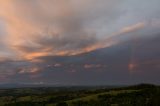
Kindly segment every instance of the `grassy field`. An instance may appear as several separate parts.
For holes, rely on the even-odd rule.
[[[75,87],[64,87],[56,88],[48,87],[42,88],[44,87],[38,88],[26,88],[6,89],[1,89],[0,92],[0,106],[160,106],[160,87],[158,86],[143,84],[140,85],[127,87],[114,88],[100,87],[81,88]]]

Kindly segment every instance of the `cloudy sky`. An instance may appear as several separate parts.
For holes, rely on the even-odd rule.
[[[90,84],[124,84],[147,83],[151,83],[160,84],[160,13],[159,0],[0,0],[0,76],[0,83],[40,83],[63,84],[83,84],[81,85]]]

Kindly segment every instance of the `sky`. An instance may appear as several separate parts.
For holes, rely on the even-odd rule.
[[[160,14],[159,0],[0,0],[0,76],[0,83],[27,83],[37,84],[42,83],[46,84],[75,85],[92,85],[113,84],[111,85],[120,84],[126,84],[149,83],[160,84],[160,27]]]

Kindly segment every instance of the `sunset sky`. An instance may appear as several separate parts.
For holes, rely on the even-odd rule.
[[[41,83],[48,84],[73,85],[82,85],[121,84],[151,83],[160,84],[160,6],[160,0],[0,0],[0,76],[0,83],[22,83],[37,84]]]

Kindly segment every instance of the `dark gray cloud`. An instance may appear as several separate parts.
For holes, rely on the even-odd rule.
[[[5,61],[1,62],[1,66],[0,67],[8,71],[10,77],[8,78],[10,82],[18,82],[20,81],[26,83],[33,83],[40,82],[58,84],[114,84],[128,84],[143,83],[141,82],[148,83],[153,83],[160,84],[159,74],[160,66],[159,68],[160,62],[160,55],[159,57],[160,49],[158,48],[160,37],[157,33],[145,38],[139,38],[135,40],[131,39],[128,41],[121,42],[119,45],[115,45],[111,47],[107,48],[99,49],[94,51],[73,56],[45,56],[36,58],[37,61],[28,61],[24,62],[20,61],[19,62],[11,61]],[[130,36],[129,34],[125,36]]]

